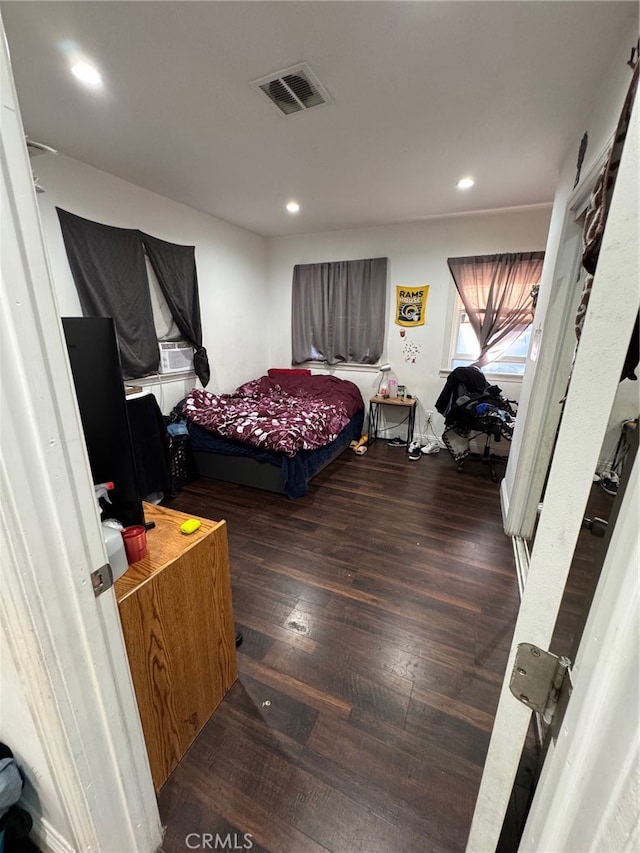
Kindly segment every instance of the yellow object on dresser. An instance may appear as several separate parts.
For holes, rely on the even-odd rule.
[[[180,532],[186,535],[189,535],[196,531],[201,526],[201,522],[197,519],[193,518],[189,518],[189,519],[180,525]]]
[[[157,526],[147,532],[148,555],[130,567],[114,585],[127,652],[155,788],[159,790],[236,679],[237,671],[226,524],[199,518],[201,526],[188,537],[180,532],[180,526],[191,516],[166,508],[144,503],[145,518]]]

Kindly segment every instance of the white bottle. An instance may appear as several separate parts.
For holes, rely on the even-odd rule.
[[[108,519],[101,523],[103,539],[107,553],[107,557],[112,573],[112,577],[114,582],[126,572],[128,564],[122,533],[122,524],[115,519]],[[101,515],[103,509],[100,505],[100,498],[104,498],[107,502],[111,503],[107,492],[114,487],[112,483],[103,483],[94,485],[97,507]]]
[[[102,523],[102,532],[107,554],[108,561],[111,568],[113,580],[114,582],[126,572],[128,565],[124,543],[121,531],[121,526],[116,528],[115,524],[120,524],[112,520],[108,520]]]
[[[397,390],[398,384],[396,378],[390,378],[388,382],[388,393],[390,398],[397,398]]]

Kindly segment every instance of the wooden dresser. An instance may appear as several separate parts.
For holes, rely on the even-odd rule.
[[[155,522],[156,527],[147,532],[148,556],[131,566],[114,586],[155,789],[159,790],[237,677],[234,624],[232,606],[226,523],[200,519],[201,527],[191,535],[183,535],[178,528],[190,516],[167,508],[144,504],[145,520]]]

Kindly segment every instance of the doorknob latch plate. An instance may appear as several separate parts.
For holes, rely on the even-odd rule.
[[[556,712],[559,705],[565,706],[571,691],[570,668],[571,662],[566,656],[557,656],[530,643],[519,643],[510,682],[510,690],[517,699],[532,710],[540,714],[548,725],[553,722],[554,730],[559,725]]]
[[[109,563],[106,564],[92,572],[90,576],[95,597],[99,597],[103,592],[109,589],[113,586],[113,575],[111,567]]]

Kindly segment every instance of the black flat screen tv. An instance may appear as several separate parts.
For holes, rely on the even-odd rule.
[[[73,317],[62,321],[94,484],[112,481],[115,487],[110,492],[111,505],[102,500],[103,518],[116,518],[125,526],[144,524],[144,516],[133,451],[115,329],[111,318]]]

